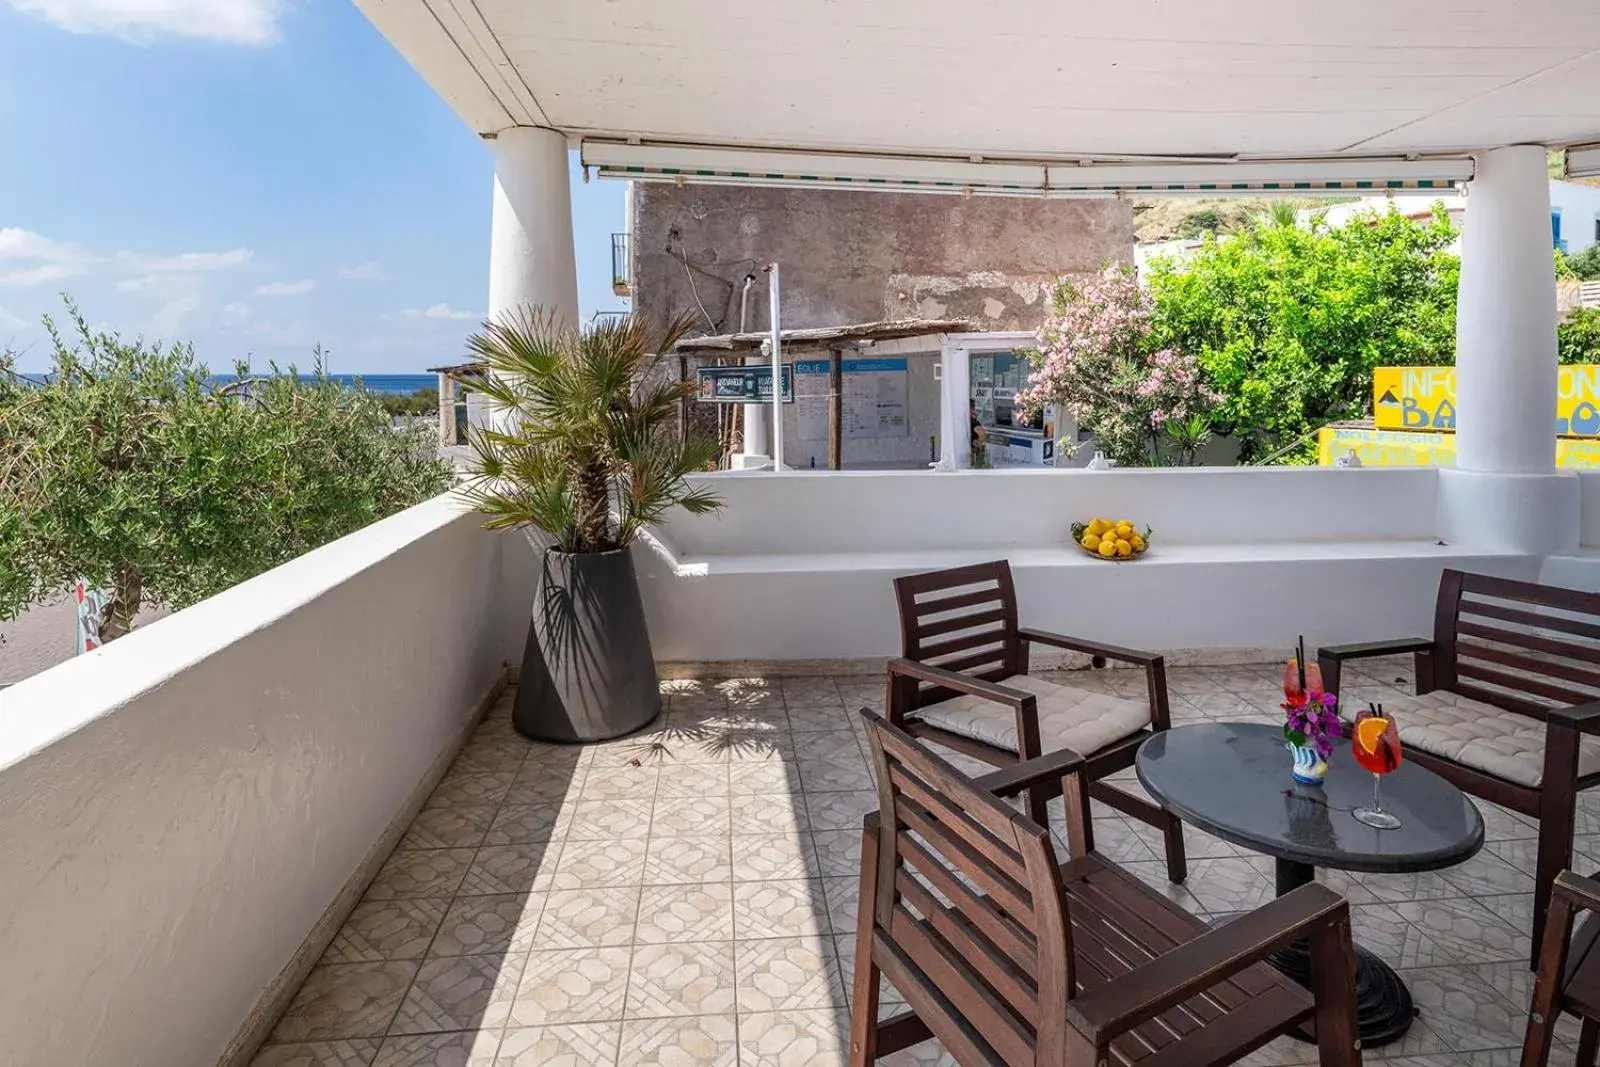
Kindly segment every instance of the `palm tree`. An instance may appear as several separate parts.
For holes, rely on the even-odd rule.
[[[693,385],[675,379],[658,360],[689,327],[687,317],[671,324],[661,339],[652,345],[642,322],[632,317],[592,323],[580,333],[565,326],[537,307],[486,324],[467,344],[487,374],[472,386],[487,396],[501,416],[500,428],[468,432],[475,455],[463,493],[492,529],[535,527],[552,536],[558,551],[575,554],[614,551],[628,546],[645,527],[661,522],[674,506],[698,515],[722,506],[710,489],[689,483],[686,476],[711,467],[718,447],[713,438],[678,433],[678,411]]]
[[[1293,201],[1279,199],[1270,202],[1266,217],[1270,225],[1286,228],[1292,228],[1298,225],[1298,213]]]

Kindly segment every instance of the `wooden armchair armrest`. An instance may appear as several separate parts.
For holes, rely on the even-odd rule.
[[[1088,1040],[1103,1048],[1113,1038],[1257,962],[1279,948],[1339,921],[1348,922],[1348,905],[1342,896],[1313,882],[1192,940],[1068,1003],[1068,1021]]]
[[[1084,769],[1086,762],[1082,756],[1070,749],[1060,749],[978,777],[975,781],[978,787],[989,791],[1000,797],[1010,797],[1033,787],[1051,784],[1070,774],[1078,773]]]
[[[1319,647],[1318,659],[1339,661],[1377,657],[1407,653],[1433,651],[1434,640],[1422,638],[1402,638],[1380,641]]]
[[[1170,704],[1166,683],[1164,659],[1162,655],[1029,628],[1020,628],[1018,632],[1024,644],[1024,659],[1030,642],[1038,643],[1143,667],[1146,675],[1152,727],[1159,732],[1170,727]]]
[[[1401,638],[1379,641],[1319,647],[1317,654],[1318,663],[1323,683],[1327,692],[1338,694],[1341,680],[1342,666],[1345,661],[1409,653],[1414,653],[1416,662],[1416,691],[1420,694],[1434,690],[1432,658],[1436,642],[1423,638]]]
[[[1552,708],[1547,711],[1546,718],[1548,723],[1573,729],[1580,732],[1593,733],[1600,731],[1600,702],[1592,702],[1580,705]]]
[[[1017,632],[1025,643],[1031,642],[1141,666],[1148,667],[1163,660],[1160,655],[1075,637],[1070,637],[1036,629],[1023,627]]]
[[[1600,881],[1576,874],[1569,869],[1558,874],[1553,884],[1553,895],[1567,899],[1575,909],[1600,912]]]
[[[899,658],[889,660],[886,665],[891,682],[890,721],[899,727],[904,725],[904,715],[897,707],[893,696],[895,679],[913,679],[998,703],[1011,708],[1015,715],[1019,759],[1028,759],[1040,754],[1037,699],[1033,694],[909,659]]]
[[[890,675],[911,678],[1005,705],[1020,710],[1023,706],[1036,707],[1036,698],[1033,694],[910,659],[898,658],[887,661],[886,668]]]

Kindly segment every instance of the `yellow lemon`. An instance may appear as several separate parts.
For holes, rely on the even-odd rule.
[[[1104,533],[1107,529],[1107,525],[1103,519],[1094,518],[1088,526],[1087,532],[1098,536]]]
[[[1126,521],[1122,521],[1117,524],[1115,528],[1117,535],[1121,539],[1128,539],[1132,536],[1134,529],[1131,523]]]
[[[1131,555],[1131,545],[1129,541],[1119,539],[1114,542],[1116,555],[1120,557],[1127,557]]]
[[[1141,551],[1146,547],[1144,539],[1136,533],[1128,539],[1134,551]]]
[[[1116,542],[1111,539],[1108,538],[1100,540],[1097,551],[1102,557],[1109,558],[1116,556],[1117,552]]]
[[[1098,549],[1101,542],[1100,536],[1095,533],[1091,532],[1085,534],[1081,543],[1084,548],[1092,551]]]

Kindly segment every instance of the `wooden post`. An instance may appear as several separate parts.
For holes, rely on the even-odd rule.
[[[439,387],[439,432],[440,444],[444,446],[452,446],[456,444],[457,426],[456,414],[455,381],[451,375],[442,373],[438,375]]]
[[[687,441],[691,399],[687,393],[680,399],[679,410],[679,441],[680,445]],[[680,382],[689,382],[688,358],[684,356],[678,356],[678,375]]]
[[[828,469],[836,471],[842,469],[842,351],[838,348],[832,348],[830,354],[829,425],[828,430]]]

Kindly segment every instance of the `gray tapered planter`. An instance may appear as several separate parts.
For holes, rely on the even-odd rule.
[[[536,740],[569,742],[602,740],[634,732],[654,720],[661,710],[661,697],[637,577],[630,550],[573,554],[547,550],[527,638],[512,720],[518,733]]]

